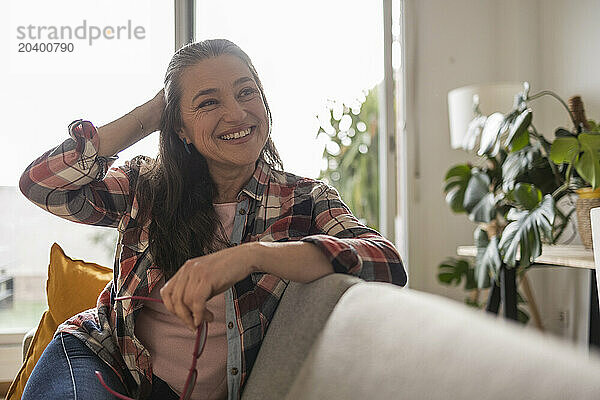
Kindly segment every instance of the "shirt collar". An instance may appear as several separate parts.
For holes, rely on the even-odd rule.
[[[268,185],[270,178],[271,172],[271,167],[262,160],[260,158],[257,162],[255,170],[252,176],[240,193],[238,195],[238,201],[242,193],[244,193],[255,200],[260,201],[264,192],[265,187]]]

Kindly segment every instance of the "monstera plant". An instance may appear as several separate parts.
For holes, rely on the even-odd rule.
[[[508,114],[496,113],[483,116],[475,106],[476,113],[468,129],[462,148],[475,153],[480,157],[476,164],[468,163],[452,166],[444,177],[446,201],[454,213],[465,213],[471,221],[477,223],[474,233],[474,243],[477,249],[477,255],[473,264],[466,260],[449,259],[440,265],[438,277],[441,283],[459,285],[464,280],[466,290],[474,294],[466,299],[470,305],[481,306],[478,296],[479,291],[498,281],[499,268],[517,268],[517,277],[522,277],[524,272],[541,253],[543,243],[555,243],[564,231],[574,210],[572,205],[557,207],[557,202],[587,181],[595,188],[600,186],[600,136],[598,126],[592,121],[587,121],[588,129],[583,128],[562,99],[550,90],[529,96],[529,84],[524,83],[523,92],[516,94],[513,108]],[[530,103],[543,96],[552,96],[564,105],[576,128],[572,131],[562,128],[556,129],[554,141],[550,142],[536,129]],[[529,318],[522,309],[518,311],[520,321],[525,321]],[[524,299],[518,294],[520,303]]]

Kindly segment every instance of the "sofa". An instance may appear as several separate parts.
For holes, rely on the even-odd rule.
[[[577,349],[572,344],[526,329],[519,325],[469,308],[449,299],[385,283],[369,282],[345,274],[333,274],[307,284],[290,282],[272,320],[242,395],[242,400],[297,400],[320,399],[334,400],[393,399],[544,399],[600,399],[600,355]]]
[[[318,399],[339,400],[388,399],[553,399],[600,399],[600,357],[596,352],[588,353],[554,337],[546,336],[516,324],[473,309],[449,299],[385,283],[369,282],[344,274],[333,274],[308,284],[290,282],[272,320],[243,393],[242,400],[275,399],[297,400]]]

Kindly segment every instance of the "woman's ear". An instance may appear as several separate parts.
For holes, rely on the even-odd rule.
[[[178,134],[179,139],[183,141],[184,142],[186,141],[186,137],[184,133],[182,128],[179,128],[176,132],[177,136]]]

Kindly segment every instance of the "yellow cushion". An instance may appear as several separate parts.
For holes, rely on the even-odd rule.
[[[48,304],[48,309],[43,314],[22,366],[7,393],[7,400],[20,399],[26,383],[33,369],[44,350],[52,339],[58,325],[70,317],[80,312],[96,306],[96,302],[100,293],[113,276],[112,269],[79,260],[74,260],[67,256],[59,245],[54,243],[51,249],[46,288]]]

